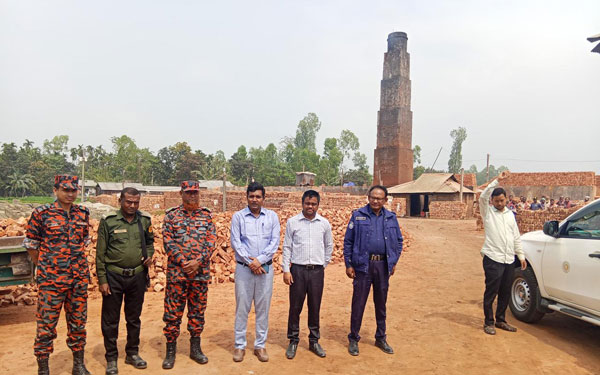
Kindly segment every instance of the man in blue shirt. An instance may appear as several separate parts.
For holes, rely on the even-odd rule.
[[[351,355],[355,356],[359,354],[358,345],[360,338],[359,332],[361,327],[364,310],[372,285],[373,289],[377,328],[375,335],[375,345],[387,354],[393,354],[393,350],[386,341],[386,305],[389,282],[389,277],[394,274],[396,265],[402,250],[403,238],[395,213],[386,210],[383,206],[387,199],[387,189],[379,184],[370,188],[368,194],[369,204],[353,212],[345,234],[344,243],[344,257],[347,276],[353,279],[353,290],[350,334],[348,335],[349,343],[348,350]]]
[[[254,300],[255,314],[256,338],[254,344],[254,353],[260,361],[264,362],[268,361],[268,356],[265,346],[268,330],[268,318],[273,286],[273,274],[272,259],[279,246],[280,238],[280,222],[276,213],[262,207],[265,196],[265,189],[261,184],[254,182],[247,186],[247,207],[235,213],[232,218],[231,229],[231,244],[235,251],[235,256],[237,264],[235,274],[236,315],[235,320],[235,347],[232,360],[239,362],[243,360],[245,354],[247,321],[249,313]]]

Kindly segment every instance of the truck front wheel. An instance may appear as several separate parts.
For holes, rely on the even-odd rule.
[[[532,269],[529,267],[523,271],[519,268],[515,268],[513,282],[511,288],[511,296],[509,304],[512,314],[519,320],[529,323],[534,323],[540,320],[545,315],[539,309],[540,294],[538,284]]]

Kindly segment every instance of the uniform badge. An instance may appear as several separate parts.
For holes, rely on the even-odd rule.
[[[152,233],[153,231],[151,224],[148,228],[148,233]]]
[[[368,218],[364,217],[357,216],[355,219],[359,221],[361,221],[368,220],[366,219]]]
[[[348,226],[348,228],[352,230],[354,226],[354,224],[351,220]]]
[[[114,230],[114,233],[117,234],[122,233],[126,233],[127,231],[127,229],[118,229]]]

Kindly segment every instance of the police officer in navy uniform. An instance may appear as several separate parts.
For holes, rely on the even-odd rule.
[[[386,335],[386,304],[389,285],[389,277],[394,274],[397,262],[402,251],[403,237],[395,213],[385,209],[384,204],[387,199],[387,189],[379,184],[370,188],[368,192],[369,204],[353,212],[345,234],[344,243],[344,257],[347,276],[353,279],[353,288],[351,322],[351,328],[348,337],[349,341],[348,352],[354,356],[359,355],[358,344],[360,337],[359,333],[365,307],[372,285],[373,289],[377,329],[375,335],[375,345],[386,353],[393,354],[393,349],[388,345]]]
[[[105,356],[107,362],[106,375],[113,375],[118,373],[117,360],[118,356],[117,341],[121,307],[124,299],[125,304],[124,308],[127,331],[126,355],[125,362],[138,369],[145,369],[148,363],[139,356],[140,329],[141,325],[140,317],[146,289],[147,277],[147,268],[152,262],[154,236],[152,230],[151,216],[138,210],[140,202],[140,193],[136,188],[129,187],[122,189],[119,200],[120,209],[105,216],[100,220],[96,252],[96,265],[100,291],[103,295],[101,325],[104,338]],[[144,258],[142,247],[144,241],[146,246],[146,258]]]

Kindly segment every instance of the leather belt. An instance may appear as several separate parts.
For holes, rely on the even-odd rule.
[[[125,276],[133,276],[143,271],[144,271],[144,266],[140,265],[134,268],[123,268],[110,264],[106,266],[107,270],[120,275]]]
[[[319,265],[307,264],[306,265],[302,264],[296,264],[292,263],[292,266],[297,267],[309,269],[319,269],[323,267],[323,265]]]
[[[246,267],[247,267],[249,266],[245,263],[240,261],[236,261],[237,263]],[[263,264],[270,265],[274,262],[271,260],[270,260],[267,262]]]
[[[369,256],[369,260],[376,261],[383,261],[387,259],[387,257],[386,255],[374,254],[370,254]]]

